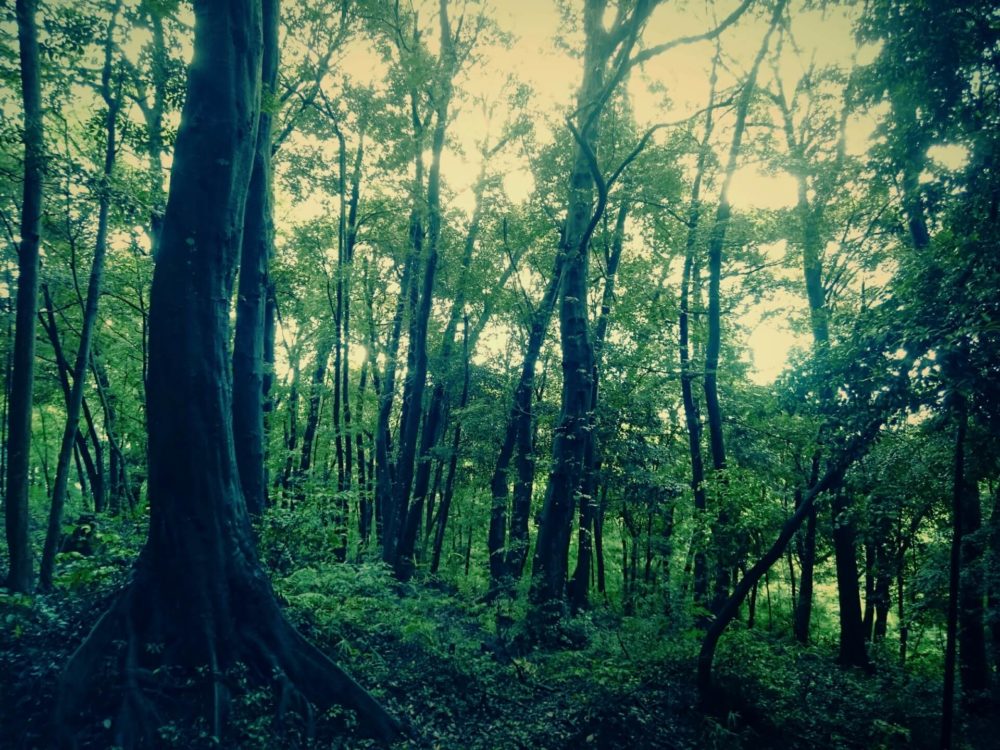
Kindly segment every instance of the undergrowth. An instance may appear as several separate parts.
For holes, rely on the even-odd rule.
[[[487,604],[462,573],[398,584],[387,567],[362,553],[349,563],[333,563],[326,530],[305,512],[282,511],[263,527],[261,538],[262,555],[271,568],[275,589],[294,624],[414,730],[415,737],[400,746],[459,750],[607,748],[733,748],[921,748],[933,743],[940,683],[919,669],[900,670],[889,654],[876,653],[876,676],[842,670],[835,665],[833,644],[822,642],[805,650],[782,636],[737,626],[723,638],[715,674],[731,699],[727,714],[707,717],[697,709],[693,677],[699,636],[686,615],[665,616],[660,599],[638,602],[635,615],[625,616],[612,604],[602,603],[567,625],[564,649],[535,649],[521,631],[524,614],[522,601]],[[0,706],[0,748],[45,748],[54,677],[125,578],[142,533],[135,523],[124,523],[100,530],[101,544],[88,552],[60,556],[58,586],[52,594],[32,597],[0,595]],[[248,687],[233,701],[227,737],[216,740],[203,727],[163,724],[158,737],[162,747],[317,748],[373,747],[354,733],[352,717],[342,710],[276,721],[272,695]],[[110,718],[97,715],[80,746],[102,748]],[[236,684],[247,684],[238,673],[229,677]]]

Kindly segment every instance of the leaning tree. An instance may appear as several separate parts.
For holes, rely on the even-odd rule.
[[[251,678],[276,686],[279,707],[308,701],[323,708],[338,702],[356,711],[362,731],[386,741],[398,735],[401,726],[373,698],[292,627],[282,613],[258,557],[237,470],[232,429],[232,390],[228,347],[230,307],[243,230],[246,197],[254,162],[261,96],[262,0],[196,0],[194,49],[152,285],[149,328],[148,413],[148,486],[150,521],[148,538],[127,585],[71,658],[60,678],[55,721],[61,744],[72,744],[71,730],[94,683],[115,684],[114,744],[125,747],[155,744],[154,728],[173,712],[206,718],[215,737],[221,737],[232,671],[243,664]]]

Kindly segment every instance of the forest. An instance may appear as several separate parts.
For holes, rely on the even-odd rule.
[[[448,750],[839,748],[998,748],[1000,719],[1000,6],[986,0],[4,0],[0,23],[0,493],[6,542],[0,544],[0,748],[420,748]]]

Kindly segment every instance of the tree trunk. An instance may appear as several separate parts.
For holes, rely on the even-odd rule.
[[[615,224],[611,250],[606,259],[605,285],[603,290],[600,313],[595,330],[593,342],[594,349],[589,420],[590,424],[585,436],[586,443],[584,469],[581,485],[581,494],[577,565],[569,585],[571,611],[577,612],[588,606],[588,593],[593,545],[592,536],[598,505],[596,496],[600,465],[596,412],[599,393],[599,378],[603,347],[610,323],[611,307],[614,301],[616,276],[623,249],[625,224],[629,208],[628,199],[622,198]]]
[[[594,197],[595,181],[591,165],[597,142],[606,67],[612,51],[603,28],[604,2],[588,0],[584,9],[585,47],[583,61],[583,78],[577,98],[577,110],[580,124],[568,189],[567,214],[559,253],[566,255],[559,294],[563,384],[559,419],[553,435],[552,462],[538,530],[532,569],[529,617],[539,624],[550,623],[563,616],[568,570],[568,554],[577,493],[583,474],[593,375],[593,350],[587,310],[590,236],[605,206],[599,201],[595,217]]]
[[[452,93],[452,77],[457,71],[457,62],[446,0],[439,3],[440,51],[438,63],[441,89],[435,98],[435,123],[431,141],[431,161],[427,184],[427,236],[424,270],[418,305],[414,310],[409,345],[414,366],[408,370],[404,391],[404,418],[401,422],[397,462],[397,471],[394,504],[394,528],[398,527],[399,541],[391,557],[397,578],[408,581],[414,570],[413,556],[426,492],[410,501],[428,365],[427,336],[437,268],[442,222],[441,199],[441,160],[449,119],[449,110]]]
[[[391,558],[394,551],[393,544],[389,539],[386,529],[392,526],[393,482],[393,469],[391,462],[390,429],[389,425],[396,388],[395,383],[399,347],[407,295],[416,271],[418,248],[413,248],[407,254],[400,281],[400,291],[385,352],[385,371],[379,391],[379,411],[377,416],[375,436],[375,498],[376,526],[381,540],[383,559]],[[417,219],[411,219],[411,234],[415,242],[423,231],[413,225]],[[374,331],[370,337],[374,345]],[[370,319],[370,327],[375,324]]]
[[[800,568],[799,592],[794,619],[794,633],[797,641],[804,645],[808,644],[810,639],[810,627],[813,598],[815,562],[816,552],[816,511],[814,506],[809,509],[806,518],[805,534],[798,534],[799,546],[798,552]],[[801,491],[797,491],[796,508],[801,504]]]
[[[850,516],[849,503],[844,491],[835,493],[832,502],[833,537],[837,580],[840,630],[839,641],[839,661],[843,666],[869,667],[864,631],[860,595],[858,585],[859,575],[856,552],[856,537],[854,523]]]
[[[103,467],[103,453],[86,399],[82,397],[81,405],[88,427],[88,434],[94,446],[94,457],[92,457],[87,443],[82,433],[77,429],[75,440],[80,450],[89,474],[96,512],[99,506],[103,511],[105,492],[105,487]],[[52,347],[65,402],[68,412],[73,388],[70,379],[70,366],[64,355],[54,315],[54,306],[47,284],[42,284],[42,294],[45,307],[45,316],[38,315]]]
[[[690,364],[690,291],[696,263],[695,255],[698,241],[698,227],[701,215],[701,190],[710,149],[710,140],[714,127],[714,114],[718,67],[720,55],[718,49],[713,59],[708,103],[705,116],[705,129],[698,153],[695,174],[690,194],[684,262],[682,273],[678,318],[678,344],[682,401],[688,438],[688,449],[691,465],[691,486],[696,517],[704,515],[707,508],[704,468],[701,443],[702,423],[693,387],[694,373]],[[697,538],[692,541],[694,547],[694,584],[693,591],[695,605],[708,609],[708,578],[706,557],[702,539]]]
[[[299,463],[295,478],[295,486],[294,495],[297,501],[305,497],[305,487],[314,458],[314,444],[321,413],[321,402],[329,360],[333,345],[333,338],[323,332],[317,347],[315,364],[311,381],[306,422],[303,432]]]
[[[159,708],[205,717],[216,743],[222,743],[227,684],[221,677],[242,662],[253,680],[279,686],[281,705],[300,696],[322,707],[341,702],[357,712],[361,730],[386,742],[398,736],[401,727],[374,699],[293,629],[282,613],[255,552],[249,517],[241,493],[233,443],[229,339],[229,305],[240,246],[246,194],[252,169],[259,105],[261,24],[259,4],[244,0],[196,2],[195,51],[175,150],[171,184],[153,281],[150,313],[149,414],[149,536],[128,585],[73,656],[60,677],[55,727],[61,744],[73,743],[73,724],[112,642],[121,639],[122,710],[113,721],[111,743],[128,748],[151,742],[163,720]],[[168,686],[154,684],[170,674],[170,703],[157,696]],[[138,685],[137,674],[155,682],[148,694]],[[173,687],[188,684],[179,695]]]
[[[532,405],[536,367],[554,309],[562,274],[563,254],[557,253],[549,280],[542,298],[532,315],[531,326],[520,374],[506,422],[505,434],[490,484],[492,501],[488,540],[491,590],[501,591],[505,585],[508,575],[519,576],[527,555],[527,547],[515,549],[515,534],[520,539],[521,518],[523,517],[524,543],[527,543],[527,523],[530,512],[531,487],[533,483],[534,460],[532,456]],[[511,541],[506,542],[509,481],[508,476],[511,461],[519,444],[523,446],[517,459],[526,463],[523,474],[519,469],[518,478],[523,487],[520,507],[516,497],[511,522]]]
[[[106,139],[102,177],[99,188],[98,227],[77,354],[73,370],[73,382],[67,405],[67,417],[58,458],[47,530],[40,567],[40,586],[46,590],[51,589],[56,555],[62,538],[62,521],[73,449],[78,432],[84,390],[90,358],[90,350],[102,287],[106,252],[110,201],[110,180],[116,157],[117,118],[119,107],[118,95],[112,92],[113,37],[120,5],[119,1],[113,9],[106,36],[101,92],[107,111],[105,119]]]
[[[959,514],[960,573],[958,623],[958,655],[963,704],[969,709],[980,710],[986,705],[990,682],[990,673],[986,651],[984,623],[984,586],[982,564],[983,543],[979,533],[981,526],[981,510],[978,486],[965,458],[962,450],[963,463],[958,495],[955,499],[961,506]],[[960,401],[956,409],[959,419],[967,420],[967,406],[964,396],[956,396]]]
[[[461,436],[461,418],[455,426],[449,460],[448,471],[434,538],[430,570],[431,574],[437,574],[439,569],[444,536],[454,492],[454,487]],[[465,408],[468,403],[470,383],[470,371],[468,323],[466,318],[466,323],[463,334],[463,343],[465,367],[462,392],[459,405],[460,410]]]
[[[721,298],[721,287],[723,252],[732,210],[729,200],[729,192],[741,152],[747,117],[754,92],[759,68],[768,48],[770,38],[783,12],[785,4],[783,0],[775,6],[769,27],[742,88],[737,104],[733,133],[713,224],[708,244],[708,268],[709,274],[707,332],[703,386],[704,390],[713,470],[718,475],[720,507],[713,529],[713,537],[716,541],[716,582],[711,609],[717,614],[729,592],[729,572],[734,566],[734,552],[728,528],[730,520],[726,505],[725,477],[723,473],[727,467],[727,458],[722,425],[722,414],[718,390],[718,373],[722,341]]]
[[[240,260],[232,366],[233,376],[233,434],[241,486],[251,519],[259,517],[267,505],[267,484],[265,474],[266,437],[264,419],[266,355],[265,350],[266,315],[268,311],[269,267],[273,252],[273,215],[271,153],[272,113],[265,107],[259,114],[253,166],[246,202]],[[277,82],[278,56],[278,0],[263,0],[263,19],[262,89],[264,96],[272,96]]]
[[[410,510],[403,536],[403,546],[400,551],[401,572],[405,578],[412,572],[412,565],[407,565],[403,558],[406,552],[412,557],[420,520],[420,514],[426,503],[428,520],[428,534],[430,530],[430,504],[428,494],[430,483],[433,452],[442,436],[447,430],[446,411],[449,390],[451,386],[453,364],[451,360],[459,321],[463,317],[466,297],[465,288],[482,217],[483,197],[486,185],[486,154],[474,189],[475,202],[472,216],[465,240],[458,286],[437,358],[438,364],[438,375],[424,418],[424,423],[420,438],[420,447],[413,485],[413,506]],[[468,341],[469,331],[462,334]]]
[[[989,533],[989,540],[990,548],[987,571],[989,576],[987,584],[988,602],[988,618],[990,630],[995,671],[1000,675],[1000,482],[994,488],[993,508],[990,516]],[[900,574],[900,590],[902,587],[902,578]]]
[[[7,587],[15,592],[30,593],[34,583],[32,552],[28,533],[29,515],[28,500],[36,311],[37,307],[42,188],[44,152],[39,56],[36,21],[37,0],[16,0],[15,7],[17,20],[24,119],[24,177],[21,210],[20,242],[18,246],[18,283],[13,363],[8,410],[7,461],[7,479],[5,503],[5,525],[9,556]]]

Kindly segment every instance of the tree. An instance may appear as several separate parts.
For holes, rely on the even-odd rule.
[[[357,711],[363,730],[386,741],[398,735],[401,726],[359,686],[292,628],[282,613],[256,556],[246,505],[241,492],[233,443],[231,378],[228,372],[229,306],[239,252],[259,121],[261,62],[261,6],[254,1],[196,2],[195,54],[191,64],[151,296],[149,384],[148,388],[150,533],[129,582],[71,658],[60,677],[56,726],[61,743],[72,744],[72,726],[109,646],[120,638],[125,644],[117,658],[124,691],[113,729],[115,743],[129,748],[152,740],[153,701],[136,679],[137,674],[171,674],[191,679],[190,706],[209,720],[214,737],[222,737],[225,695],[219,675],[243,662],[259,682],[274,681],[288,699],[296,694],[322,706],[338,701]]]
[[[264,402],[266,398],[267,340],[266,332],[271,325],[271,366],[273,366],[273,319],[274,309],[269,310],[270,283],[269,267],[273,252],[273,200],[271,195],[272,113],[270,109],[277,81],[279,4],[277,0],[264,0],[263,5],[262,102],[242,236],[233,351],[233,434],[242,491],[250,515],[255,518],[263,512],[267,499],[265,468],[266,440],[264,421]]]
[[[55,558],[62,536],[62,519],[67,490],[71,460],[78,432],[85,385],[91,357],[91,342],[97,317],[98,304],[102,289],[107,242],[110,202],[110,181],[116,157],[117,119],[120,106],[120,85],[112,86],[113,41],[121,3],[117,2],[113,9],[108,25],[104,48],[104,63],[101,76],[100,94],[107,109],[105,120],[106,140],[103,169],[101,175],[97,234],[85,305],[80,341],[73,370],[72,386],[67,399],[67,418],[57,462],[48,526],[40,569],[40,586],[45,589],[51,589]]]
[[[12,591],[29,592],[33,585],[32,553],[28,533],[28,484],[34,367],[35,322],[37,301],[44,151],[40,72],[36,19],[37,3],[33,0],[18,0],[16,6],[24,115],[24,176],[21,211],[20,242],[18,248],[18,287],[12,372],[8,401],[7,476],[5,503],[5,524],[10,564],[6,584]]]

